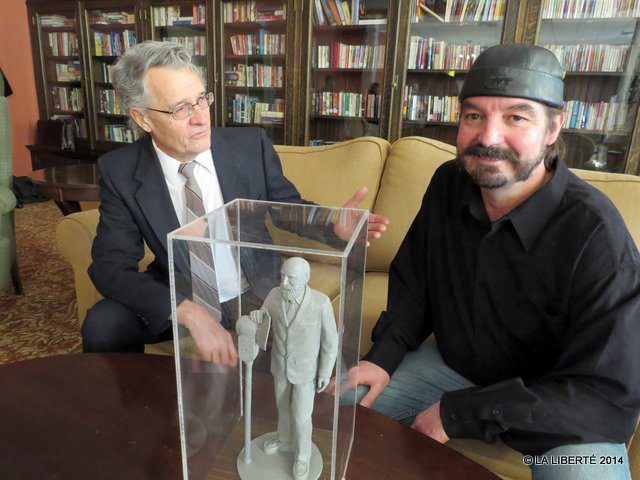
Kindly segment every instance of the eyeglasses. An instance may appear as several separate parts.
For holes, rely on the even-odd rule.
[[[162,110],[146,107],[149,110],[161,113],[170,114],[176,120],[183,120],[189,118],[193,114],[193,110],[196,105],[199,109],[204,110],[211,106],[214,101],[214,95],[211,91],[200,96],[194,104],[187,103],[178,105],[172,110]]]

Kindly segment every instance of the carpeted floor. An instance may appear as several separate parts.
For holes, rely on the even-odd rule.
[[[58,250],[55,238],[56,225],[63,216],[52,201],[27,205],[15,211],[16,230],[19,266],[24,292],[24,296],[15,296],[11,283],[0,295],[0,364],[50,355],[81,352],[79,326],[76,317],[76,305],[72,269]]]

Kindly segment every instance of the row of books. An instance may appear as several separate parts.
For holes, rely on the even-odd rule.
[[[98,100],[99,112],[106,114],[122,115],[123,113],[119,100],[119,96],[115,90],[111,89],[100,89],[98,92]]]
[[[231,52],[235,55],[285,55],[286,39],[286,34],[272,34],[265,30],[260,30],[258,36],[251,34],[230,35]]]
[[[373,25],[386,24],[387,18],[386,6],[377,8],[372,5],[366,6],[367,0],[314,0],[313,19],[313,24],[317,26],[332,25]]]
[[[77,60],[70,60],[66,64],[56,63],[55,67],[56,69],[56,81],[81,81],[81,73],[80,62]]]
[[[614,95],[611,102],[584,102],[575,100],[564,102],[565,120],[564,118],[563,128],[602,131],[608,132],[609,131],[624,130],[628,112],[626,103],[617,103]]]
[[[89,12],[89,24],[94,25],[123,24],[135,24],[135,14],[132,12],[117,11],[113,12],[105,12],[98,10],[93,10]]]
[[[437,41],[432,38],[423,38],[419,36],[410,36],[409,51],[407,61],[407,68],[423,70],[431,69],[444,70],[468,70],[475,60],[485,47],[481,45],[470,45],[472,44],[458,45],[448,44],[444,41]]]
[[[507,0],[445,0],[444,9],[440,8],[443,2],[439,2],[437,6],[425,0],[413,0],[414,4],[412,9],[413,15],[412,22],[420,22],[434,18],[442,22],[453,22],[457,23],[468,22],[483,22],[498,21],[503,19],[506,12]]]
[[[232,72],[225,72],[226,84],[231,86],[262,87],[284,87],[284,67],[281,65],[268,65],[256,63],[252,65],[242,64],[237,64],[232,67]]]
[[[66,87],[52,86],[52,101],[54,109],[62,111],[70,111],[77,112],[83,110],[83,100],[82,89],[75,87]]]
[[[543,0],[541,17],[544,19],[581,19],[604,18],[615,18],[640,17],[640,0]]]
[[[43,27],[60,27],[75,26],[76,23],[75,18],[70,18],[63,15],[57,14],[52,14],[50,15],[40,15],[40,25]]]
[[[459,119],[459,104],[457,96],[442,96],[414,94],[411,87],[405,87],[405,94],[403,104],[403,119],[411,121],[420,120],[435,122],[457,122]]]
[[[86,138],[88,136],[86,120],[82,117],[60,114],[55,114],[50,116],[50,120],[60,120],[71,127],[69,135],[69,129],[65,129],[62,148],[73,148],[74,143],[73,138],[76,137]]]
[[[264,2],[252,0],[247,0],[243,1],[225,2],[222,4],[223,12],[223,20],[225,23],[246,22],[261,22],[279,20],[286,20],[286,2],[283,0],[281,4],[271,4]]]
[[[204,25],[206,21],[206,5],[201,4],[197,5],[169,6],[153,7],[153,22],[155,26],[193,25]]]
[[[104,136],[107,141],[131,143],[140,138],[140,133],[124,125],[120,124],[107,124],[103,126],[103,130]]]
[[[79,45],[77,36],[75,33],[65,32],[52,32],[48,34],[49,45],[51,49],[51,54],[54,56],[75,56],[79,55]]]
[[[206,55],[206,37],[202,36],[171,36],[167,37],[163,37],[162,40],[180,44],[184,46],[192,55],[201,56]]]
[[[137,42],[135,31],[131,30],[125,30],[121,32],[107,32],[109,33],[94,32],[94,51],[96,56],[120,56],[125,51],[136,44]]]
[[[114,65],[110,63],[103,62],[99,62],[98,61],[101,72],[101,77],[103,82],[112,83],[113,81],[113,71]]]
[[[285,107],[284,100],[280,99],[276,99],[271,103],[261,101],[258,97],[242,94],[236,94],[228,104],[228,117],[232,122],[246,124],[259,124],[280,125],[284,123],[284,111]]]
[[[331,45],[317,45],[315,64],[317,68],[343,68],[366,69],[373,69],[384,68],[385,49],[385,45],[352,45],[339,42],[335,42]]]
[[[563,67],[564,70],[578,72],[623,72],[626,65],[629,45],[583,44],[578,45],[545,45],[543,46],[554,53]]]
[[[334,92],[323,91],[319,92],[314,92],[312,98],[312,114],[324,116],[377,118],[379,114],[381,95],[367,92],[362,93],[346,92]]]

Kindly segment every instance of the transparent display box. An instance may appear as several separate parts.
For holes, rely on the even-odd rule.
[[[184,300],[193,301],[221,320],[238,350],[244,354],[254,346],[253,341],[239,345],[236,324],[243,314],[243,323],[252,318],[250,312],[260,309],[272,289],[286,283],[282,281],[283,262],[293,257],[303,258],[310,265],[310,277],[298,312],[303,310],[308,295],[325,301],[325,310],[334,322],[337,344],[335,366],[331,374],[339,388],[330,394],[325,391],[313,394],[312,437],[314,452],[307,479],[341,479],[345,476],[353,438],[355,415],[355,391],[348,389],[347,371],[358,362],[368,220],[368,212],[363,210],[242,200],[235,200],[169,234],[168,242],[173,320],[178,318],[177,309]],[[270,331],[265,335],[265,325],[257,327],[262,333],[256,334],[257,356],[250,364],[239,360],[236,366],[223,365],[209,347],[210,332],[206,329],[185,328],[182,317],[173,323],[184,479],[293,479],[294,453],[285,448],[275,456],[266,454],[263,445],[270,433],[279,430],[270,352],[276,350],[276,318],[271,318]],[[307,339],[320,345],[319,351],[322,356],[325,335],[315,330]],[[314,315],[295,315],[285,330],[298,322],[311,322]],[[289,348],[298,339],[291,332],[286,341]],[[286,361],[296,362],[294,354]],[[321,361],[318,356],[318,376]]]

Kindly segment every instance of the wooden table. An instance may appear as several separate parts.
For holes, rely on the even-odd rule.
[[[74,479],[181,479],[182,475],[176,393],[174,358],[168,356],[133,354],[79,354],[44,358],[0,365],[0,478],[41,479],[45,478]],[[496,476],[458,453],[401,424],[365,408],[357,406],[355,438],[347,472],[347,480],[415,479],[500,480]]]
[[[71,165],[61,165],[37,170],[29,175],[34,182],[38,191],[42,195],[51,197],[58,206],[64,215],[80,211],[80,201],[99,201],[99,177],[96,163],[85,163]]]

